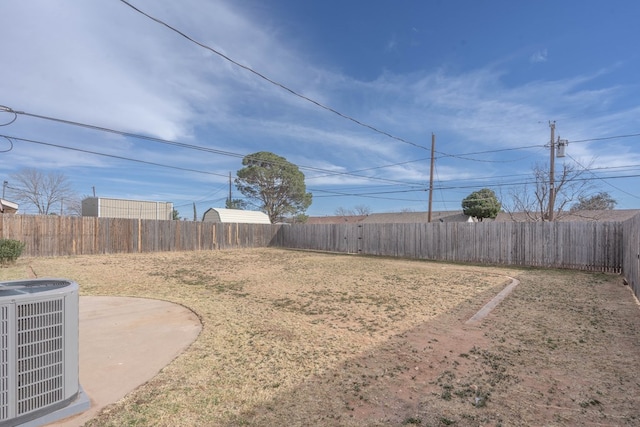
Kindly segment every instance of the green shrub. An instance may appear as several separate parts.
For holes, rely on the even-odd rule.
[[[5,239],[0,239],[0,264],[3,265],[15,262],[20,255],[21,255],[24,248],[25,244],[17,240]]]

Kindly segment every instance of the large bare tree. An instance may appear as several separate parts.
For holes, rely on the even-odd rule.
[[[575,202],[589,197],[593,189],[593,184],[585,176],[587,168],[577,168],[573,165],[564,162],[560,171],[555,171],[554,187],[552,204],[553,218],[549,217],[549,209],[551,190],[550,172],[545,165],[535,164],[532,170],[534,179],[532,183],[511,190],[509,194],[510,203],[504,204],[504,208],[514,220],[529,221],[541,221],[558,220],[569,213],[569,207]],[[515,213],[522,213],[516,217]]]
[[[37,209],[38,213],[46,215],[52,213],[64,212],[64,204],[67,203],[71,206],[77,198],[67,177],[63,173],[54,171],[45,173],[39,170],[31,168],[26,168],[15,173],[10,176],[9,186],[13,199],[22,205],[28,205],[33,206]]]
[[[371,214],[371,207],[364,205],[356,205],[353,209],[345,208],[341,206],[337,208],[333,213],[337,216],[365,216]]]
[[[587,210],[610,210],[614,209],[617,202],[609,193],[605,192],[600,192],[592,196],[586,197],[580,197],[577,203],[573,204],[570,210],[573,212]]]
[[[371,213],[371,209],[369,206],[365,205],[356,205],[354,208],[356,215],[360,215],[364,216],[372,214]]]
[[[334,212],[334,215],[337,216],[351,216],[355,215],[355,214],[354,210],[342,207],[341,205],[340,207],[336,208]]]

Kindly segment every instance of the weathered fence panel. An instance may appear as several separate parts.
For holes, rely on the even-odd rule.
[[[611,222],[568,222],[502,223],[488,222],[484,223],[376,224],[302,225],[287,227],[280,230],[276,244],[281,247],[409,258],[461,262],[563,268],[609,272],[620,272],[622,268],[622,224]]]
[[[230,224],[159,220],[116,219],[111,218],[47,216],[15,215],[0,215],[0,238],[20,240],[26,244],[23,256],[27,257],[93,254],[222,249],[241,247],[264,247],[269,246],[281,225],[247,224]]]
[[[640,299],[640,214],[628,220],[623,223],[623,274],[627,282],[632,288],[636,296]]]

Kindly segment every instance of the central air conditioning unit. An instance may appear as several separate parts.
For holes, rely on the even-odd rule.
[[[40,426],[84,411],[90,407],[90,401],[82,391],[79,382],[79,330],[78,326],[79,300],[77,283],[62,279],[38,279],[20,281],[0,282],[0,427],[11,426]]]

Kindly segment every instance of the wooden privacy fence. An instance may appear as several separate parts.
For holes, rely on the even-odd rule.
[[[632,288],[636,296],[640,299],[640,214],[628,220],[623,223],[623,274],[628,283]]]
[[[292,226],[281,229],[274,243],[282,247],[348,253],[460,262],[562,268],[619,273],[622,268],[622,224],[615,222],[568,222],[504,223],[487,222],[483,223],[357,224],[327,224]]]
[[[26,244],[23,256],[57,256],[91,254],[220,249],[242,247],[267,247],[281,226],[277,225],[251,224],[227,224],[204,222],[170,221],[81,217],[9,215],[0,215],[0,238],[20,240]]]
[[[581,270],[622,273],[640,298],[640,215],[624,222],[455,223],[292,225],[230,224],[196,222],[50,216],[0,215],[0,238],[20,240],[26,244],[24,256],[56,256],[90,254],[222,249],[233,248],[278,246],[278,247],[459,262],[575,269]]]

